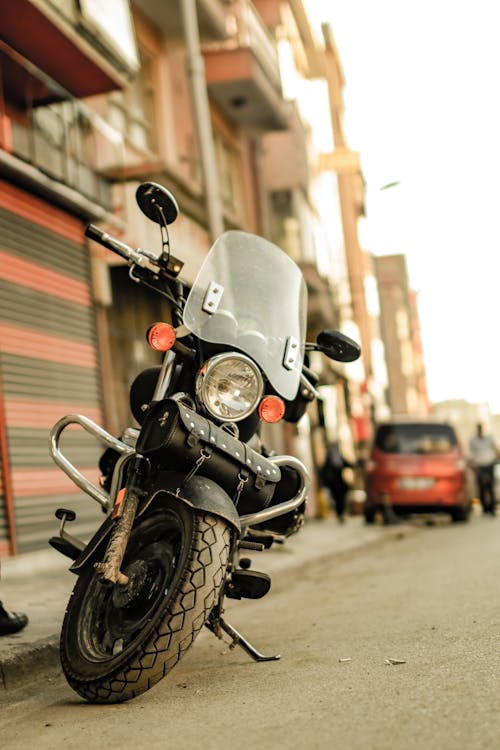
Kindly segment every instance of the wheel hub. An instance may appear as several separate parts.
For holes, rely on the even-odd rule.
[[[152,572],[147,562],[143,560],[137,560],[132,563],[125,569],[124,573],[129,579],[127,585],[115,585],[113,592],[113,605],[117,608],[121,609],[130,607],[134,605],[144,593],[145,590],[151,582],[152,578]]]

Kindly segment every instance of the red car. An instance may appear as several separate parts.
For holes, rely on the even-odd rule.
[[[466,476],[466,462],[454,429],[448,424],[429,421],[406,421],[392,420],[377,426],[366,474],[366,495],[364,514],[367,523],[373,523],[377,512],[381,512],[385,520],[389,520],[392,513],[402,516],[418,513],[447,512],[453,521],[468,521],[471,505]]]

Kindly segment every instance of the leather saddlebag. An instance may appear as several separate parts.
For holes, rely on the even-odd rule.
[[[282,477],[281,468],[242,442],[225,429],[208,420],[180,401],[166,399],[151,405],[139,436],[136,449],[154,464],[160,464],[164,468],[184,472],[187,478],[197,472],[217,482],[233,500],[240,514],[248,513],[268,507],[271,503],[276,488]]]

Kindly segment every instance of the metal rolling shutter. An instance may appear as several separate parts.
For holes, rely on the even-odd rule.
[[[87,538],[103,518],[100,507],[80,492],[55,465],[48,454],[48,436],[50,427],[66,413],[83,413],[96,421],[101,422],[101,410],[94,312],[92,302],[88,251],[84,243],[83,224],[73,216],[8,183],[0,181],[0,368],[4,422],[3,480],[0,484],[0,555],[7,554],[8,511],[7,494],[11,496],[18,552],[46,548],[48,538],[58,530],[53,511],[61,505],[76,510],[78,519],[71,527],[72,533]],[[96,464],[100,449],[83,430],[68,430],[63,445],[69,456],[90,479],[97,481]],[[5,492],[9,480],[10,493]]]

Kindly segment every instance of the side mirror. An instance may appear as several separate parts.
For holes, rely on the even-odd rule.
[[[318,334],[315,349],[320,351],[331,359],[341,362],[351,362],[357,360],[361,354],[360,346],[353,340],[336,330],[326,330]]]
[[[149,182],[140,184],[136,191],[136,200],[139,207],[144,214],[151,220],[160,224],[170,224],[174,222],[178,216],[179,210],[178,205],[173,195],[165,188],[157,183]]]

